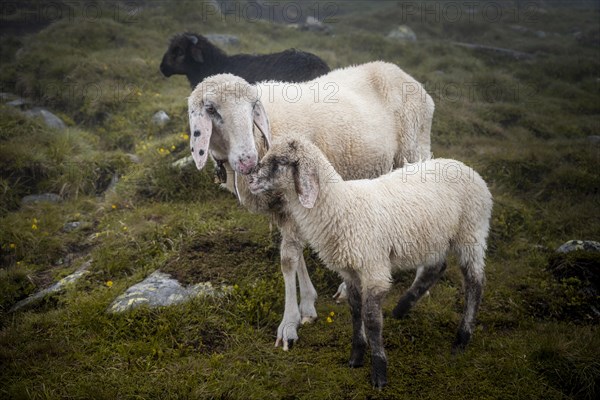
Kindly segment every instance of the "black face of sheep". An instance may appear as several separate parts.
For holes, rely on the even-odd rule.
[[[186,74],[198,68],[200,64],[204,62],[203,49],[208,44],[207,40],[201,36],[194,34],[185,33],[177,35],[172,39],[169,47],[164,55],[160,66],[160,70],[163,75],[167,77],[178,74]]]

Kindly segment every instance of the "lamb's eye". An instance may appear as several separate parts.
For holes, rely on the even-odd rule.
[[[214,106],[209,104],[208,106],[207,104],[205,108],[208,114],[213,115],[216,113],[216,110]]]
[[[175,48],[173,51],[173,53],[175,57],[179,57],[184,55],[184,51],[180,48]]]

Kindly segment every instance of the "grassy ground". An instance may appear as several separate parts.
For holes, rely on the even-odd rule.
[[[60,19],[42,11],[44,2],[31,2],[33,10],[13,10],[2,15],[9,29],[1,38],[0,91],[16,93],[52,110],[70,125],[65,131],[52,130],[0,105],[0,244],[0,395],[4,398],[258,398],[332,398],[530,399],[597,398],[600,388],[600,333],[579,278],[557,280],[547,268],[552,249],[569,239],[600,240],[599,147],[586,137],[600,134],[600,33],[598,9],[577,1],[578,8],[559,7],[546,0],[543,5],[506,2],[499,16],[484,2],[470,15],[464,7],[458,20],[443,1],[427,13],[420,2],[383,2],[370,6],[359,2],[333,3],[336,9],[322,9],[335,31],[325,37],[247,18],[211,16],[198,2],[142,2],[134,14],[130,3],[100,2],[100,14],[71,2],[52,4],[77,6]],[[310,273],[319,293],[319,321],[300,329],[300,342],[288,353],[273,348],[274,334],[283,310],[283,290],[278,251],[266,217],[249,214],[212,182],[212,170],[174,169],[170,163],[187,155],[186,78],[163,78],[157,69],[170,36],[183,30],[238,34],[242,43],[228,52],[270,52],[295,47],[319,54],[334,68],[379,59],[396,63],[426,85],[436,102],[432,139],[434,155],[459,159],[476,168],[489,183],[495,203],[487,266],[487,287],[474,338],[466,353],[452,358],[449,348],[461,313],[462,291],[456,264],[406,320],[385,319],[384,337],[389,360],[389,387],[378,393],[369,387],[369,366],[352,371],[345,366],[350,347],[349,309],[330,300],[339,280],[307,252]],[[199,299],[184,305],[155,310],[141,309],[118,316],[104,313],[113,298],[157,268],[168,271],[187,284],[208,280],[238,285],[231,296],[217,300]],[[7,311],[17,301],[75,270],[87,258],[93,259],[91,273],[64,294],[54,296],[35,307],[15,314]],[[452,41],[497,46],[534,54],[532,60],[518,61],[497,53],[479,52],[451,45]],[[18,205],[24,194],[56,192],[66,199],[60,204]],[[405,22],[419,37],[415,44],[383,39],[391,29]],[[399,273],[398,284],[384,305],[387,312],[413,276]],[[163,108],[172,120],[160,129],[150,122],[151,116]],[[105,192],[115,174],[121,178],[113,191]],[[66,222],[80,221],[76,230],[64,230]],[[46,16],[32,21],[31,12]],[[333,311],[333,323],[324,318]]]

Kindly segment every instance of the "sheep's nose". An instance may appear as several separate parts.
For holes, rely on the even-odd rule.
[[[240,173],[245,174],[249,174],[254,169],[257,164],[256,158],[251,156],[244,156],[246,157],[241,157],[238,162],[239,164]]]

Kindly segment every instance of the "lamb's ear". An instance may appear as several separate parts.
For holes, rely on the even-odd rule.
[[[196,62],[203,63],[204,61],[201,47],[200,46],[198,38],[195,36],[189,35],[187,36],[190,41],[191,48],[190,49],[190,53],[192,57]]]
[[[311,166],[304,162],[300,162],[294,171],[294,182],[297,195],[302,206],[309,209],[313,208],[316,202],[319,192],[319,180],[317,171],[315,166]]]
[[[271,136],[269,120],[265,110],[259,99],[255,104],[253,108],[253,120],[256,125],[263,135],[265,139],[267,146],[268,150],[271,146]]]
[[[206,164],[210,139],[212,132],[212,122],[210,117],[203,107],[199,109],[189,111],[190,133],[190,143],[192,156],[198,169],[201,170]]]

